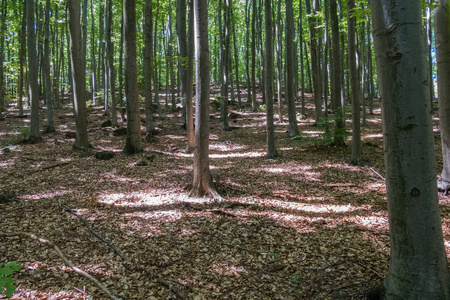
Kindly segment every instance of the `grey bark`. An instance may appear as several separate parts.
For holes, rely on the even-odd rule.
[[[210,104],[209,100],[210,90],[209,50],[208,39],[208,9],[207,0],[194,0],[195,35],[196,69],[196,107],[195,111],[196,115],[195,122],[195,145],[193,169],[193,186],[189,196],[194,197],[199,197],[208,194],[217,199],[221,198],[214,188],[212,183],[209,165],[209,118]]]
[[[50,68],[50,12],[51,8],[50,4],[50,0],[46,0],[45,16],[44,27],[44,47],[43,68],[45,88],[44,86],[45,96],[47,104],[47,124],[44,132],[50,133],[51,132],[55,132],[55,127],[53,117],[53,100],[51,91],[52,91],[51,87]]]
[[[179,81],[179,90],[181,98],[183,102],[183,111],[184,121],[186,125],[186,97],[187,75],[187,48],[186,25],[186,11],[187,7],[186,2],[188,0],[176,0],[176,7],[177,5],[176,14],[176,23],[177,41],[177,45],[179,60],[178,58]]]
[[[266,157],[271,159],[278,156],[275,144],[274,123],[274,119],[273,115],[274,111],[273,106],[273,98],[274,82],[273,78],[274,68],[273,37],[272,31],[273,31],[272,19],[271,4],[271,0],[265,0],[265,22],[266,38],[265,42],[266,54],[265,60],[266,68],[266,82],[265,86],[266,92],[266,108],[267,130],[267,152]]]
[[[303,52],[303,21],[302,23],[303,15],[303,5],[301,0],[299,0],[299,17],[298,21],[299,35],[300,62],[301,80],[301,99],[302,111],[302,115],[306,115],[306,111],[305,86],[305,76],[304,71]]]
[[[109,97],[111,101],[111,118],[112,126],[115,127],[117,126],[117,102],[115,94],[115,78],[114,55],[114,46],[111,39],[112,31],[112,22],[113,18],[112,17],[113,11],[112,6],[113,8],[112,0],[107,0],[107,9],[106,32],[106,39],[105,37],[107,56],[107,77],[109,89]]]
[[[125,54],[125,80],[126,84],[125,91],[127,106],[127,133],[126,144],[123,150],[124,153],[129,154],[135,154],[143,151],[141,137],[138,91],[137,80],[136,49],[136,0],[123,0],[124,16]]]
[[[41,135],[39,129],[39,99],[38,76],[38,64],[36,48],[35,18],[34,13],[34,0],[26,0],[27,20],[27,31],[28,65],[29,69],[28,73],[29,81],[29,95],[31,107],[30,131],[29,140],[32,143],[36,143],[42,141]],[[0,91],[3,97],[3,90]]]
[[[69,0],[68,3],[71,50],[72,81],[73,83],[73,103],[76,126],[76,139],[73,146],[75,149],[80,148],[85,148],[90,147],[87,131],[87,116],[86,103],[85,70],[83,67],[83,63],[81,41],[80,10],[80,5],[78,0]]]
[[[252,67],[251,68],[251,77],[252,91],[251,95],[252,99],[252,111],[257,111],[256,92],[256,30],[255,26],[256,22],[256,0],[252,0],[252,11],[251,32],[252,41],[251,48],[251,55],[252,53],[251,63]]]
[[[23,1],[23,10],[21,27],[20,36],[20,40],[19,63],[20,68],[19,73],[19,78],[17,98],[18,98],[19,117],[23,117],[23,94],[24,76],[24,72],[23,70],[25,62],[26,50],[26,1]]]
[[[194,125],[192,96],[193,92],[194,66],[193,66],[195,42],[194,37],[194,21],[193,4],[193,0],[190,0],[189,3],[188,31],[188,59],[187,63],[188,65],[187,72],[186,101],[186,117],[187,139],[187,146],[186,150],[189,154],[194,151],[195,141]]]
[[[144,63],[145,71],[144,69],[145,91],[145,109],[146,133],[145,137],[147,142],[150,142],[152,140],[154,132],[153,114],[152,95],[152,64],[153,42],[153,37],[152,35],[153,31],[152,4],[152,0],[146,0],[145,4],[144,37],[145,44],[144,53]]]
[[[386,291],[385,299],[450,299],[450,286],[449,273],[444,245],[437,192],[433,130],[430,108],[428,83],[429,79],[426,59],[427,51],[424,41],[421,20],[421,4],[419,0],[372,0],[371,3],[376,61],[381,94],[386,172],[386,181],[390,235],[390,265],[384,284]]]
[[[295,98],[296,89],[295,80],[295,69],[294,64],[296,52],[295,47],[296,45],[294,40],[295,38],[295,29],[293,13],[293,9],[292,0],[286,0],[286,44],[286,70],[287,74],[286,89],[286,95],[288,107],[288,117],[289,121],[288,136],[291,137],[299,136],[299,132],[296,115]]]
[[[360,121],[360,83],[359,79],[357,58],[356,51],[356,18],[352,16],[355,5],[355,0],[348,0],[348,51],[349,67],[351,87],[352,116],[352,141],[351,164],[357,165],[361,164],[362,155],[361,154],[361,144]]]
[[[277,44],[276,48],[277,60],[277,93],[278,107],[279,123],[283,122],[282,109],[282,87],[283,69],[282,65],[283,61],[282,56],[283,58],[282,49],[282,39],[281,16],[281,1],[277,1],[277,11],[276,32],[276,36]]]

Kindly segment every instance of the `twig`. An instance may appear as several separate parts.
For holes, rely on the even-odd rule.
[[[111,293],[104,285],[91,275],[83,270],[77,267],[70,261],[67,258],[62,252],[59,247],[52,242],[46,239],[40,238],[33,234],[25,232],[0,232],[0,237],[23,237],[30,238],[44,244],[46,244],[54,249],[64,262],[65,265],[73,269],[74,272],[87,278],[90,280],[113,300],[122,300]]]
[[[39,172],[41,171],[48,170],[53,168],[67,165],[73,162],[71,161],[67,161],[69,162],[64,162],[55,164],[45,167],[39,169],[34,171],[33,173]]]
[[[127,260],[126,256],[119,250],[109,241],[101,236],[95,231],[93,230],[87,221],[83,216],[79,215],[72,210],[74,209],[72,209],[61,202],[60,204],[66,211],[80,219],[92,234],[99,239],[109,246],[121,259],[125,261]]]
[[[386,181],[386,179],[376,171],[372,168],[370,168],[370,170],[380,177],[383,181]]]

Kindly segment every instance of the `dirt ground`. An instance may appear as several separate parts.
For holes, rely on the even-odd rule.
[[[186,137],[180,110],[173,114],[163,103],[164,119],[154,119],[159,131],[154,142],[144,144],[145,152],[129,157],[121,153],[125,143],[125,136],[115,136],[113,128],[100,126],[106,120],[101,107],[90,107],[88,120],[89,136],[93,148],[86,151],[72,151],[74,121],[70,105],[54,111],[57,133],[43,135],[43,143],[31,145],[21,143],[27,130],[28,120],[19,118],[12,107],[0,125],[0,232],[25,232],[53,242],[74,265],[92,275],[119,299],[362,299],[366,291],[382,282],[389,264],[389,243],[380,110],[377,100],[374,115],[367,115],[367,124],[362,130],[363,166],[349,166],[351,147],[331,147],[323,125],[314,126],[312,100],[308,93],[307,116],[298,115],[301,139],[286,139],[287,123],[276,123],[276,145],[281,157],[269,160],[264,157],[266,136],[265,111],[252,113],[248,107],[240,111],[233,105],[232,131],[222,132],[218,109],[213,107],[211,113],[210,161],[214,184],[225,201],[217,202],[209,198],[191,198],[187,197],[192,181],[192,154],[186,153]],[[0,237],[0,263],[14,261],[25,266],[13,276],[18,288],[12,299],[108,299],[107,295],[88,279],[67,266],[51,246],[26,237]],[[447,254],[450,255],[450,197],[439,195]],[[442,165],[437,123],[435,127],[438,171]],[[96,159],[95,154],[101,151],[112,151],[115,155],[109,160]],[[45,110],[41,109],[42,129],[45,124]],[[100,236],[103,241],[93,235],[89,228]]]

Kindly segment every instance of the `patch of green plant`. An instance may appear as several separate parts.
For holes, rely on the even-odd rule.
[[[303,284],[304,280],[303,274],[302,276],[299,272],[297,272],[290,276],[290,281],[296,288],[301,289]]]
[[[12,297],[17,287],[13,284],[14,282],[13,278],[12,277],[13,273],[21,269],[23,266],[14,262],[9,262],[5,264],[1,263],[0,264],[0,291],[4,292],[6,297]]]
[[[277,253],[271,252],[267,254],[267,257],[270,258],[275,262],[277,262],[279,259],[279,255]]]
[[[259,106],[259,109],[264,112],[265,112],[267,108],[265,104],[263,104]]]

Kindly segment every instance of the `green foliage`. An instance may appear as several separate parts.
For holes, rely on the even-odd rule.
[[[6,297],[11,297],[15,291],[17,287],[13,284],[14,282],[13,278],[11,278],[14,272],[20,270],[23,266],[19,264],[12,262],[5,263],[7,264],[0,263],[0,291],[4,291]]]
[[[15,139],[22,140],[20,139],[25,139],[29,136],[30,130],[30,128],[26,126],[15,126],[12,131],[12,133],[17,135],[17,138]]]
[[[259,109],[264,112],[265,112],[267,108],[265,104],[263,104],[259,106]]]
[[[297,289],[302,289],[302,286],[304,281],[304,277],[298,272],[297,272],[292,275],[291,275],[290,279],[290,283],[294,285]]]
[[[275,262],[277,262],[279,259],[279,255],[277,253],[271,252],[267,254],[267,257],[270,258]]]

